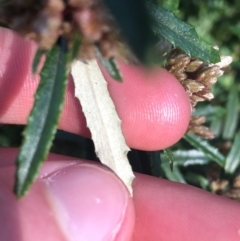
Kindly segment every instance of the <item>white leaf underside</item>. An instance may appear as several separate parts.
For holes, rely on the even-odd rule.
[[[75,95],[80,101],[87,123],[88,128],[90,129],[95,147],[95,151],[101,162],[113,170],[125,184],[132,196],[132,182],[134,178],[134,175],[126,155],[129,150],[128,146],[126,144],[121,128],[121,121],[118,116],[113,102],[109,94],[107,87],[107,83],[100,69],[96,60],[92,60],[85,63],[78,60],[75,60],[71,67],[71,71],[75,86]]]

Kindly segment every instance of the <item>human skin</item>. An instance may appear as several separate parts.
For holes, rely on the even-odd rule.
[[[47,240],[92,240],[96,241],[121,240],[128,241],[157,240],[176,241],[209,240],[213,241],[240,240],[240,204],[234,201],[214,195],[194,187],[144,175],[138,173],[133,183],[133,199],[120,180],[109,170],[97,164],[84,160],[52,154],[44,164],[37,179],[26,196],[18,201],[12,193],[15,167],[14,162],[18,150],[14,148],[1,148],[0,153],[0,225],[1,239],[10,241]],[[156,150],[170,146],[179,140],[186,130],[190,116],[190,107],[188,99],[183,89],[176,79],[163,69],[157,68],[145,71],[142,67],[130,66],[120,63],[121,70],[124,77],[124,83],[120,84],[115,82],[102,70],[109,84],[109,90],[117,109],[119,115],[122,120],[122,127],[127,143],[130,147],[146,150]],[[22,39],[8,30],[0,29],[0,48],[1,52],[0,65],[0,123],[25,124],[30,110],[33,104],[33,96],[39,81],[39,76],[31,76],[31,63],[36,47],[33,43]],[[88,137],[90,133],[86,126],[86,122],[79,103],[74,97],[73,84],[70,77],[63,111],[59,125],[60,129]]]

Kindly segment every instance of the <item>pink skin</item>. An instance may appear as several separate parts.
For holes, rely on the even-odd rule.
[[[214,195],[193,187],[143,175],[138,174],[134,182],[134,195],[132,200],[126,189],[115,175],[105,168],[85,160],[78,160],[68,157],[51,154],[43,165],[40,175],[27,195],[22,200],[17,200],[12,193],[14,177],[14,161],[18,150],[9,148],[2,148],[0,156],[0,227],[1,239],[10,241],[17,240],[21,241],[38,240],[95,240],[135,241],[148,240],[186,240],[217,240],[240,240],[240,207],[239,203]],[[190,115],[190,105],[183,89],[176,79],[164,70],[159,68],[155,68],[148,72],[141,67],[129,66],[119,63],[124,76],[124,83],[120,84],[110,80],[109,76],[103,71],[105,76],[109,82],[109,89],[123,123],[123,131],[129,146],[145,150],[155,150],[167,147],[179,140],[186,130]],[[0,47],[1,51],[0,66],[0,123],[25,124],[29,112],[33,103],[33,95],[39,80],[38,76],[32,77],[30,67],[36,46],[32,43],[23,40],[9,31],[0,29],[1,40]],[[80,105],[73,95],[73,84],[70,80],[68,87],[64,108],[59,128],[88,137],[90,136]]]

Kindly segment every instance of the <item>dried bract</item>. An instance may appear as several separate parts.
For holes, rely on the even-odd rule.
[[[130,51],[127,45],[122,38],[120,32],[114,19],[105,6],[102,1],[96,0],[71,0],[67,1],[61,0],[41,0],[37,1],[21,0],[13,0],[0,8],[0,21],[4,22],[12,29],[16,31],[26,38],[34,41],[38,43],[39,47],[46,50],[52,47],[60,36],[64,36],[68,41],[69,45],[71,46],[73,38],[76,34],[76,32],[80,32],[82,45],[79,52],[78,57],[84,59],[91,59],[95,58],[95,48],[97,45],[105,58],[119,57],[125,60],[131,59]],[[121,45],[124,43],[124,52]]]
[[[175,48],[169,55],[165,68],[175,76],[180,82],[183,86],[186,92],[189,97],[192,107],[196,106],[197,103],[207,100],[208,101],[213,100],[214,96],[211,91],[210,86],[216,82],[219,76],[223,75],[223,70],[220,69],[226,67],[232,62],[232,58],[229,56],[221,56],[221,62],[214,64],[209,64],[194,58],[192,58],[185,54],[181,51]],[[194,133],[204,138],[209,139],[214,138],[214,134],[206,127],[202,125],[196,124],[196,119],[192,118],[189,125],[188,132],[190,133]]]

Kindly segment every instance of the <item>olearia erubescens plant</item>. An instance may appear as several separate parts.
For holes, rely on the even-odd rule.
[[[214,139],[214,134],[208,127],[204,126],[205,115],[198,116],[194,115],[194,108],[198,102],[209,101],[213,98],[211,87],[223,73],[223,69],[231,63],[231,57],[220,57],[218,49],[204,42],[196,33],[194,27],[182,21],[173,14],[178,12],[179,1],[166,0],[161,2],[155,1],[139,1],[135,0],[123,1],[97,0],[42,0],[38,1],[20,0],[6,0],[0,2],[0,19],[1,25],[14,30],[27,39],[35,41],[39,47],[33,62],[33,73],[35,72],[43,54],[47,57],[40,74],[41,80],[35,95],[35,101],[23,135],[24,139],[16,161],[17,168],[14,191],[18,197],[23,196],[30,187],[49,151],[55,134],[62,107],[67,80],[67,75],[71,70],[74,80],[80,76],[88,82],[85,72],[91,70],[95,77],[101,79],[95,60],[99,60],[112,77],[118,81],[124,81],[115,60],[119,59],[128,63],[151,65],[160,63],[180,81],[189,97],[193,113],[185,139],[207,157],[224,167],[225,159],[218,151],[209,144],[198,137],[188,134],[193,133],[206,139]],[[133,176],[127,162],[124,168],[120,170],[116,161],[110,160],[105,163],[105,157],[100,157],[106,150],[97,144],[94,139],[96,149],[102,162],[111,167],[122,179],[131,191],[131,183]],[[129,147],[125,146],[123,137],[119,137],[122,143],[119,148],[120,154],[113,152],[113,156],[121,155],[126,156]],[[173,166],[173,153],[167,148],[164,152],[172,168]],[[120,132],[120,120],[112,112],[109,117],[116,123],[116,128]],[[76,94],[82,102],[85,97],[77,92],[77,84],[75,80]],[[86,116],[89,128],[94,121],[89,121],[91,117]],[[154,53],[156,49],[159,54],[159,60]],[[115,132],[110,132],[109,137],[113,136]],[[81,73],[75,70],[77,65]],[[94,127],[91,131],[94,137]],[[97,93],[98,90],[90,90]],[[101,109],[98,115],[102,115]],[[108,103],[112,102],[108,98]]]

